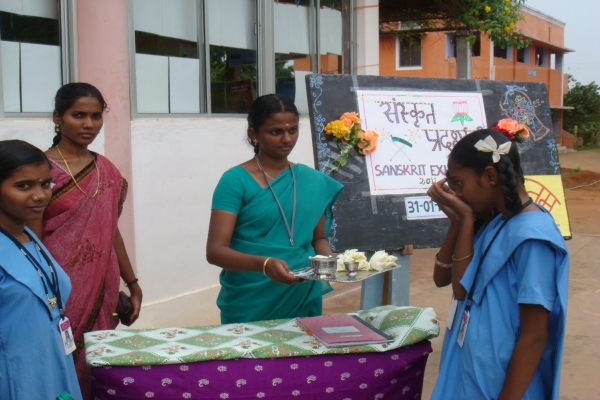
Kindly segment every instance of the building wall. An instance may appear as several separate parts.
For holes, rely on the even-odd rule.
[[[199,119],[137,119],[131,122],[133,177],[135,184],[135,200],[133,206],[135,213],[136,246],[139,278],[144,290],[144,305],[140,319],[135,327],[212,324],[219,323],[219,311],[215,303],[219,288],[219,278],[220,268],[208,264],[205,257],[205,249],[209,223],[212,194],[223,172],[253,157],[252,149],[246,142],[246,120],[242,118],[203,118]],[[291,161],[313,166],[312,144],[309,119],[302,116],[300,124],[300,137],[297,145],[290,157]]]
[[[547,85],[550,103],[552,107],[563,105],[563,96],[567,89],[564,82],[566,78],[560,70],[551,69],[549,58],[546,66],[535,66],[535,44],[525,49],[529,52],[529,63],[517,62],[517,50],[509,47],[510,59],[493,57],[493,41],[481,34],[481,47],[480,56],[472,58],[472,79],[485,79],[531,82],[541,82]],[[381,35],[379,40],[380,60],[380,75],[437,78],[447,78],[452,79],[456,77],[456,59],[452,57],[446,57],[446,32],[432,32],[422,35],[422,53],[421,67],[398,68],[398,56],[397,39],[392,35]],[[526,21],[521,21],[516,25],[527,35],[560,47],[564,45],[564,23],[529,7],[523,7],[523,12],[526,17]],[[538,42],[539,47],[544,45]]]
[[[80,80],[92,83],[102,91],[110,110],[105,116],[104,127],[91,149],[107,156],[130,182],[129,194],[119,225],[144,292],[144,300],[140,318],[133,328],[219,324],[219,311],[216,306],[220,268],[207,264],[205,250],[213,189],[224,171],[252,157],[252,148],[245,142],[247,123],[243,117],[135,119],[131,121],[127,1],[99,2],[77,0],[78,73]],[[356,12],[360,28],[358,34],[360,51],[356,58],[357,73],[378,75],[378,0],[359,0]],[[0,140],[20,138],[46,150],[50,146],[54,133],[51,118],[30,118],[0,119]],[[314,166],[309,117],[303,114],[300,121],[300,139],[290,158],[294,162]],[[337,63],[337,59],[323,57],[323,61]]]

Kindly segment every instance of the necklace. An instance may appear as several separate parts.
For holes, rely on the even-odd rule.
[[[259,167],[265,176],[265,177],[270,179],[271,181],[275,178],[273,178],[269,175],[266,172],[263,168],[261,164],[258,160],[257,156],[255,156],[255,160],[256,160]]]
[[[287,164],[291,172],[293,184],[293,204],[292,213],[291,228],[284,211],[280,202],[270,182],[266,179],[267,175],[263,168],[258,156],[255,155],[255,159],[261,170],[265,176],[265,179],[271,191],[278,206],[287,230],[290,242],[290,246],[294,248],[294,230],[295,222],[297,197],[296,188],[296,181],[294,172],[291,165]]]
[[[63,161],[64,162],[68,172],[77,187],[85,196],[89,198],[95,198],[99,191],[100,181],[100,172],[95,159],[91,153],[90,154],[94,163],[96,171],[97,171],[97,186],[94,194],[90,196],[80,187],[70,169],[66,160],[62,154],[58,146],[56,146],[57,149]]]
[[[40,278],[45,291],[49,306],[54,310],[58,304],[61,317],[64,315],[63,306],[57,272],[53,267],[53,264],[51,260],[44,250],[40,247],[36,240],[26,231],[24,232],[33,244],[37,254],[42,256],[46,262],[52,278],[49,277],[47,273],[42,267],[39,261],[29,252],[25,246],[21,243],[12,235],[0,226],[0,233],[4,234],[9,239],[18,247],[21,252],[29,261],[32,264]],[[49,285],[53,293],[53,297],[50,297],[48,287]]]

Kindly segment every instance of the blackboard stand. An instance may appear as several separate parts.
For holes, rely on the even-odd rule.
[[[401,251],[391,251],[392,255],[398,257],[397,263],[403,267],[380,274],[367,279],[362,282],[360,309],[364,310],[383,305],[409,306],[410,270],[410,259],[413,249],[413,245],[405,245]],[[372,256],[372,252],[368,257]]]

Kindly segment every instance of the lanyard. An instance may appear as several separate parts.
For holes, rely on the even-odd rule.
[[[25,246],[6,230],[0,226],[0,231],[14,243],[35,268],[42,282],[50,307],[54,310],[58,302],[59,311],[62,318],[64,315],[64,311],[60,291],[57,271],[52,267],[52,262],[46,253],[29,233],[25,231],[26,234],[34,244],[37,250],[45,260],[49,268],[52,278],[49,277],[47,273],[35,257],[29,252]],[[51,298],[46,284],[46,280],[55,295],[56,296]]]
[[[294,231],[296,211],[296,201],[297,197],[296,188],[296,181],[294,172],[290,164],[289,167],[292,175],[293,185],[293,206],[292,215],[291,228],[283,209],[281,204],[271,184],[267,178],[266,174],[258,156],[254,156],[261,170],[278,206],[286,227],[288,234],[290,242],[290,246],[294,248]]]
[[[502,229],[511,218],[520,213],[534,201],[531,198],[516,211],[506,219],[503,222],[499,228],[495,233],[491,240],[479,259],[479,260],[475,274],[471,288],[469,292],[466,305],[465,312],[469,312],[471,307],[475,284],[483,261],[488,252],[497,236]]]

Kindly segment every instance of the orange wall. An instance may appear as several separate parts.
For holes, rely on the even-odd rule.
[[[523,11],[526,21],[519,21],[517,24],[517,29],[522,31],[527,35],[532,36],[541,40],[549,42],[559,46],[564,46],[564,27],[527,13]]]
[[[481,80],[492,79],[499,80],[533,82],[541,82],[547,85],[551,106],[562,106],[562,93],[566,93],[564,76],[561,71],[534,65],[535,55],[535,49],[533,45],[528,48],[530,61],[527,65],[516,61],[516,49],[512,49],[512,60],[493,57],[493,75],[491,75],[490,61],[493,50],[491,41],[486,37],[482,35],[480,56],[473,57],[472,68],[472,78]],[[392,35],[380,35],[380,75],[437,78],[456,78],[456,58],[446,58],[446,32],[435,32],[422,35],[422,67],[409,69],[397,68],[397,49],[396,38]],[[527,34],[546,41],[550,37],[553,44],[562,46],[563,42],[564,28],[529,14],[526,22],[521,22],[523,31]]]

